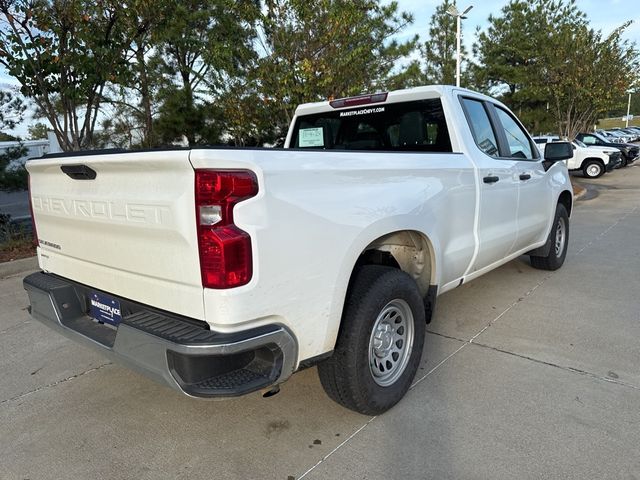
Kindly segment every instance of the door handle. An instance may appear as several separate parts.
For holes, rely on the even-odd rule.
[[[483,182],[487,184],[490,184],[495,183],[499,181],[499,177],[497,176],[487,176],[483,178]]]
[[[520,174],[519,176],[520,180],[525,181],[530,179],[531,177],[531,175],[527,173],[523,174]]]

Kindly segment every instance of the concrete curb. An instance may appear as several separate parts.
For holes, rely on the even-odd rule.
[[[25,272],[38,269],[38,265],[37,256],[27,258],[0,263],[0,278],[3,278]]]

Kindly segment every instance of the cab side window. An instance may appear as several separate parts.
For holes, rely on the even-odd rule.
[[[495,105],[495,110],[498,118],[504,130],[508,146],[509,154],[510,157],[522,159],[535,159],[532,146],[528,136],[526,133],[509,113]]]
[[[467,117],[475,142],[480,149],[489,156],[498,157],[499,155],[498,144],[487,112],[483,102],[467,98],[463,98],[462,100]]]

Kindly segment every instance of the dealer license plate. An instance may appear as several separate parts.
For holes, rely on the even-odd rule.
[[[95,292],[89,294],[90,306],[90,316],[99,322],[114,326],[118,326],[122,319],[120,307],[120,302],[114,298],[104,294]]]

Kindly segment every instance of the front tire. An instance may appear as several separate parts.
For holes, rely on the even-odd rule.
[[[593,179],[601,177],[605,172],[605,168],[603,163],[599,161],[595,160],[589,160],[584,163],[582,170],[585,177],[589,178],[593,178]]]
[[[621,157],[621,162],[618,166],[617,168],[619,169],[628,166],[628,162],[629,164],[627,157],[623,154]]]
[[[569,217],[566,209],[564,205],[560,203],[557,206],[553,224],[547,242],[550,246],[548,256],[530,256],[530,260],[531,264],[534,268],[553,271],[558,269],[563,265],[567,252],[569,237]]]
[[[390,267],[368,265],[360,268],[355,272],[347,297],[340,330],[333,355],[317,366],[322,386],[330,398],[347,408],[366,415],[376,415],[384,412],[396,404],[407,392],[418,368],[422,354],[426,325],[424,304],[416,283],[408,274]]]

